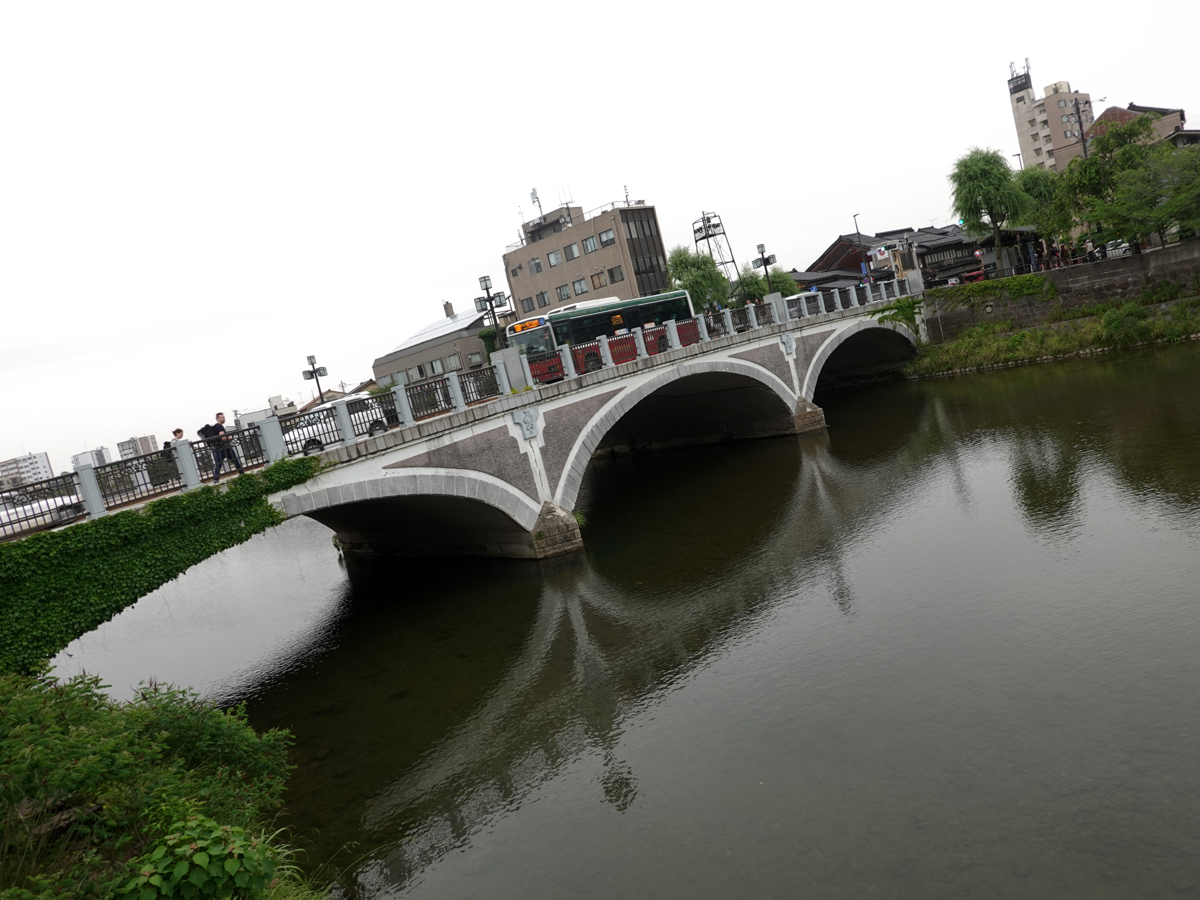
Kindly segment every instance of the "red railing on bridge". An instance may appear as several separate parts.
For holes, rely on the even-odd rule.
[[[544,383],[562,380],[564,376],[564,370],[561,356],[559,351],[555,350],[551,352],[538,354],[529,354],[526,358],[533,379],[539,383]]]
[[[646,351],[648,355],[655,355],[670,349],[666,330],[665,326],[660,326],[643,330],[643,335],[646,347]]]
[[[696,319],[689,319],[681,322],[677,322],[677,330],[679,337],[681,346],[687,346],[700,342],[700,336],[699,328]]]
[[[586,372],[599,371],[602,367],[602,362],[599,341],[592,341],[571,347],[572,356],[576,372],[581,374]]]
[[[609,339],[608,343],[614,366],[637,359],[637,347],[635,337],[631,334],[623,334]]]

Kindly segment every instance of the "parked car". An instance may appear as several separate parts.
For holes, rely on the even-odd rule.
[[[67,524],[87,514],[81,499],[75,493],[63,496],[39,498],[28,497],[18,490],[0,493],[0,537],[7,537],[28,532]]]
[[[301,453],[307,455],[323,452],[327,446],[340,442],[342,438],[333,406],[335,401],[330,401],[313,408],[297,416],[281,421],[286,449],[289,454]],[[394,409],[390,409],[383,398],[364,393],[359,393],[338,399],[347,400],[355,435],[377,436],[387,430],[390,422],[399,423]]]
[[[1127,241],[1112,240],[1105,245],[1106,256],[1109,258],[1124,256],[1130,254],[1130,247]]]

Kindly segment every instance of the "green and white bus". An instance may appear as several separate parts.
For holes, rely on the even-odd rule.
[[[526,357],[535,379],[542,382],[561,379],[564,375],[559,351],[564,348],[571,352],[577,373],[600,369],[601,359],[598,340],[602,335],[608,337],[609,349],[616,365],[637,357],[637,345],[632,331],[640,328],[648,356],[667,349],[665,321],[674,320],[680,328],[681,342],[686,345],[695,342],[699,337],[689,293],[683,290],[627,300],[612,297],[586,301],[554,309],[544,315],[531,317],[509,325],[506,330],[508,343]]]

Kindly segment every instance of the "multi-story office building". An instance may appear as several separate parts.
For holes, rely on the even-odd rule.
[[[654,207],[641,201],[608,204],[585,214],[582,208],[566,205],[522,224],[522,240],[508,247],[503,259],[517,319],[581,299],[615,296],[625,300],[669,290],[665,252]]]
[[[23,484],[27,484],[48,479],[53,477],[53,472],[47,454],[43,452],[26,454],[22,456],[0,462],[0,489],[6,489]]]
[[[1094,118],[1089,94],[1071,90],[1070,83],[1059,81],[1045,87],[1043,99],[1036,99],[1027,61],[1025,70],[1019,74],[1012,68],[1008,85],[1013,116],[1024,166],[1041,166],[1054,171],[1063,171],[1069,162],[1083,152],[1083,137]]]
[[[159,448],[154,435],[148,435],[139,437],[134,437],[118,443],[118,451],[121,459],[126,459],[153,452]]]
[[[101,447],[79,454],[73,455],[71,460],[73,469],[76,470],[82,465],[89,465],[96,467],[104,465],[112,460],[110,452],[107,447]]]

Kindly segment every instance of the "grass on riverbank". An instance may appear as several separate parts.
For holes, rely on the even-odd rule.
[[[282,833],[266,834],[267,825],[278,809],[288,773],[287,752],[292,737],[282,730],[255,734],[241,709],[222,710],[188,692],[150,684],[131,703],[112,702],[102,691],[98,678],[81,676],[62,683],[42,673],[0,676],[0,900],[45,900],[60,898],[155,900],[160,897],[197,898],[234,896],[259,900],[314,900],[324,893],[305,882]]]
[[[1182,341],[1200,333],[1200,296],[1187,299],[1157,310],[1147,304],[1158,304],[1176,298],[1156,289],[1124,303],[1111,302],[1061,311],[1051,318],[1053,323],[1018,331],[1011,322],[986,323],[969,329],[952,342],[921,347],[915,360],[906,367],[905,373],[916,378],[958,371],[1069,356],[1096,349],[1116,349],[1149,343]]]

